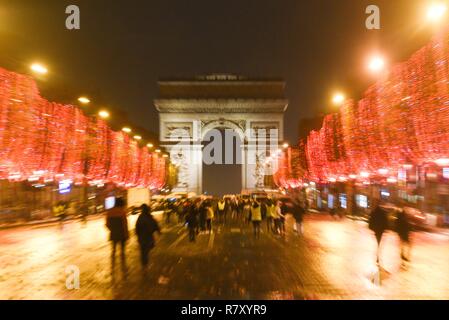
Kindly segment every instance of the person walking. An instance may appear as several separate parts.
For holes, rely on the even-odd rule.
[[[277,200],[276,205],[274,212],[273,221],[274,219],[275,234],[282,234],[282,226],[281,217],[283,216],[282,211],[282,202]]]
[[[250,223],[251,219],[251,205],[249,200],[247,200],[243,208],[243,213],[244,221],[246,225]]]
[[[406,262],[409,262],[410,256],[410,246],[411,248],[410,239],[411,225],[408,217],[403,208],[398,212],[397,217],[395,229],[400,239],[401,246],[400,251],[403,266]]]
[[[261,206],[258,202],[259,201],[254,200],[252,205],[251,208],[251,220],[253,225],[254,235],[256,239],[260,238],[260,227],[262,219]]]
[[[214,218],[214,211],[211,203],[209,202],[207,202],[206,207],[206,221],[207,229],[210,235],[212,232],[212,222]]]
[[[278,233],[282,236],[286,235],[285,234],[285,211],[284,207],[285,207],[282,201],[278,201],[276,207],[276,221]]]
[[[273,232],[274,230],[274,226],[273,226],[275,214],[275,209],[276,207],[272,199],[269,199],[266,206],[267,227],[267,229],[268,232]]]
[[[286,232],[285,224],[287,212],[288,212],[288,207],[286,203],[281,201],[278,202],[280,202],[279,209],[280,209],[278,213],[279,215],[279,226],[280,234],[283,236],[285,236]]]
[[[121,258],[122,264],[124,267],[126,258],[125,251],[126,242],[129,237],[128,225],[126,212],[125,205],[125,200],[122,198],[117,198],[115,202],[115,206],[107,212],[106,219],[106,225],[110,232],[109,240],[111,241],[112,245],[112,251],[111,258],[112,266],[115,267],[115,262],[116,248],[119,243],[121,247]]]
[[[64,202],[63,201],[59,201],[53,208],[53,212],[55,217],[58,218],[61,227],[66,217],[66,207]]]
[[[377,254],[376,263],[380,265],[380,246],[382,238],[384,233],[388,227],[388,223],[387,212],[381,206],[379,201],[374,207],[369,219],[369,229],[373,231],[375,235],[377,243]]]
[[[190,242],[195,242],[195,238],[197,231],[198,225],[197,210],[194,204],[192,204],[187,207],[186,217],[186,221],[189,232],[189,238]]]
[[[226,200],[224,212],[224,223],[226,224],[227,219],[231,219],[231,221],[233,220],[232,215],[232,207],[230,199]]]
[[[303,233],[303,222],[305,211],[305,210],[299,202],[294,202],[293,204],[292,213],[295,220],[294,227],[294,231],[298,234],[302,235]]]
[[[207,202],[208,201],[204,200],[200,202],[199,207],[199,220],[200,230],[202,231],[206,231],[207,212]]]
[[[224,199],[220,199],[217,204],[218,214],[218,216],[219,222],[223,224],[224,222],[225,210],[227,206],[227,204]]]
[[[148,257],[150,250],[155,246],[155,241],[153,235],[156,232],[161,233],[160,229],[158,224],[152,215],[151,215],[149,207],[145,203],[141,207],[141,213],[138,218],[136,224],[136,229],[135,229],[140,249],[142,269],[148,265],[149,258]]]

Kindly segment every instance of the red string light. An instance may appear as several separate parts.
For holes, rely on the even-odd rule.
[[[78,107],[50,102],[40,97],[36,83],[32,78],[12,72],[0,68],[0,179],[20,180],[33,179],[69,179],[79,182],[86,179],[90,182],[112,182],[125,187],[138,186],[157,188],[162,188],[165,183],[165,158],[161,157],[154,161],[147,148],[139,148],[137,141],[132,140],[122,132],[114,132],[104,120],[88,117]]]
[[[348,100],[341,108],[338,114],[329,115],[324,118],[322,129],[310,132],[304,147],[307,160],[309,179],[322,182],[333,181],[338,177],[362,173],[375,174],[380,171],[396,172],[402,166],[408,164],[419,165],[439,159],[449,157],[449,32],[435,38],[426,46],[418,51],[407,61],[394,66],[387,77],[370,87],[358,103]]]

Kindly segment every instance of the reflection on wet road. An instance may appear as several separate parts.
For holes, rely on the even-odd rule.
[[[391,232],[385,236],[382,253],[382,269],[380,274],[374,263],[375,241],[364,223],[349,220],[333,221],[327,216],[315,214],[306,216],[304,236],[299,236],[292,232],[291,221],[287,221],[287,234],[285,238],[268,234],[265,227],[259,240],[253,238],[251,227],[237,222],[224,226],[216,224],[213,235],[200,234],[195,243],[189,243],[185,227],[174,223],[165,226],[156,247],[151,253],[149,269],[145,272],[141,270],[136,240],[132,230],[132,236],[127,245],[126,266],[121,265],[119,258],[113,270],[110,263],[110,246],[103,218],[94,218],[84,225],[80,222],[67,222],[63,226],[55,225],[9,229],[0,231],[0,299],[386,299],[449,299],[449,237],[443,234],[425,233],[415,233],[411,264],[405,269],[400,267],[397,236]],[[70,290],[66,288],[66,266],[77,266],[80,271],[80,289]],[[134,226],[136,216],[130,216],[129,221],[130,228]]]

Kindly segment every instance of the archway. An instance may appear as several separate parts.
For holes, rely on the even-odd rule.
[[[199,194],[205,192],[219,194],[240,192],[241,189],[250,190],[261,189],[265,187],[264,178],[264,149],[264,143],[259,143],[260,136],[252,132],[270,132],[270,144],[278,146],[279,141],[283,141],[283,115],[289,104],[284,95],[285,81],[273,79],[249,79],[239,76],[214,75],[189,79],[177,79],[158,81],[159,96],[154,103],[159,113],[160,125],[160,139],[162,144],[170,154],[170,159],[178,168],[178,183],[173,190],[177,192],[195,192]],[[238,137],[239,151],[241,158],[239,165],[241,169],[240,179],[237,183],[232,178],[234,188],[221,187],[216,191],[210,192],[207,180],[210,175],[217,180],[230,180],[230,176],[224,176],[214,169],[210,173],[203,165],[204,141],[209,132],[218,128],[231,128]],[[227,168],[225,164],[222,168],[224,173],[232,171],[237,173],[237,168]],[[235,142],[232,148],[235,155],[237,147]],[[203,187],[203,172],[206,184]],[[179,130],[183,134],[176,134]],[[233,177],[238,175],[233,173]]]
[[[228,194],[236,194],[241,192],[242,188],[243,173],[244,147],[244,138],[236,128],[232,128],[222,125],[215,127],[211,127],[204,132],[202,142],[202,179],[203,193],[221,196]]]

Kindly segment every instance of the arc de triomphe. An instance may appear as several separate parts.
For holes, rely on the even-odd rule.
[[[217,74],[185,80],[162,80],[158,82],[159,90],[159,96],[154,102],[155,106],[159,113],[160,125],[160,140],[170,154],[171,161],[178,167],[178,184],[174,191],[202,193],[202,171],[203,159],[202,142],[206,135],[213,129],[232,129],[241,140],[242,188],[250,190],[264,188],[264,179],[266,173],[265,159],[277,149],[279,144],[283,139],[283,115],[289,103],[285,98],[285,82],[280,80],[247,79],[239,76]],[[269,142],[262,146],[259,132],[267,132]]]

